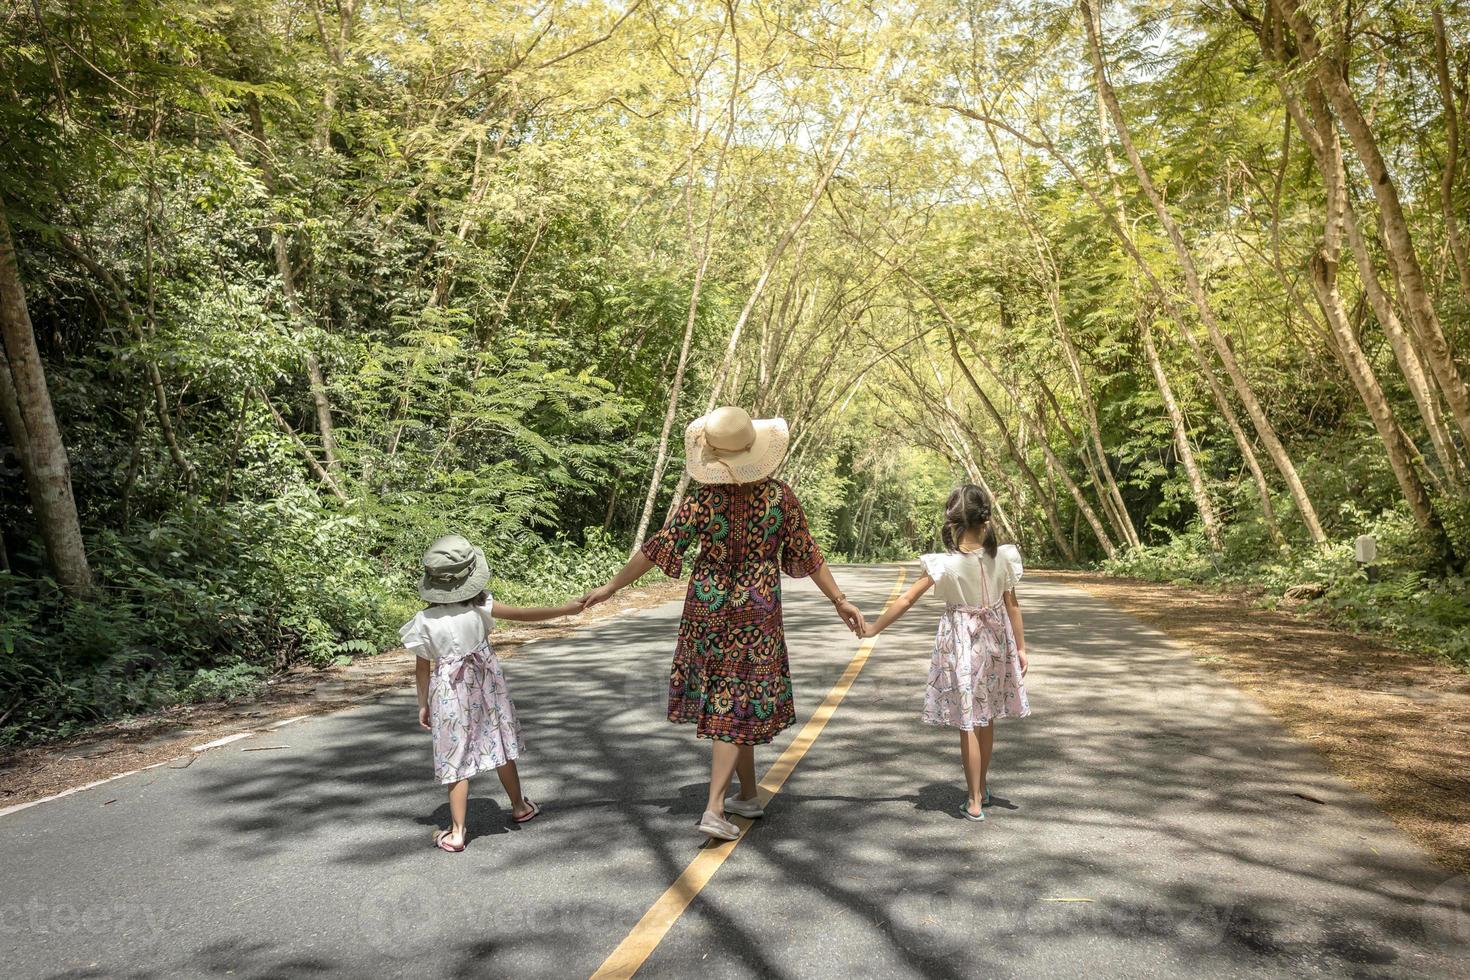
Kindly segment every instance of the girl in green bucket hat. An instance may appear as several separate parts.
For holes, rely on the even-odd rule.
[[[490,573],[482,551],[460,535],[449,535],[434,542],[423,556],[419,594],[429,604],[399,630],[403,645],[415,653],[420,726],[432,733],[435,777],[448,787],[451,827],[434,833],[434,844],[449,853],[465,850],[468,778],[492,768],[510,797],[513,821],[521,824],[534,818],[541,809],[522,794],[516,762],[525,747],[502,669],[489,637],[496,618],[531,623],[581,613],[584,604],[578,599],[557,607],[513,607],[494,601],[486,589]]]

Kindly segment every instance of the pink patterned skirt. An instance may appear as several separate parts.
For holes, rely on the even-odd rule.
[[[500,663],[487,639],[465,656],[437,659],[433,665],[429,688],[429,706],[435,777],[441,783],[450,783],[469,778],[482,771],[496,769],[517,758],[524,748],[519,725]]]
[[[935,640],[922,720],[926,723],[969,730],[990,725],[995,718],[1024,717],[1030,713],[1011,623],[1001,601],[989,607],[948,604],[942,617]]]

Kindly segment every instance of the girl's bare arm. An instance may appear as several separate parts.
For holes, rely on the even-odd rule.
[[[428,685],[431,665],[429,660],[415,656],[415,677],[416,683],[420,726],[426,729],[430,727],[428,719]]]
[[[919,598],[923,596],[933,585],[935,581],[926,573],[920,577],[904,594],[891,604],[875,622],[866,628],[863,635],[868,638],[877,635],[907,612]]]
[[[583,610],[583,602],[579,600],[572,600],[557,607],[513,607],[492,600],[490,613],[493,618],[521,622],[539,622],[561,617],[580,614]]]
[[[1004,595],[1004,604],[1011,622],[1019,656],[1023,677],[1028,668],[1028,663],[1025,643],[1023,615],[1014,591],[1009,589]]]

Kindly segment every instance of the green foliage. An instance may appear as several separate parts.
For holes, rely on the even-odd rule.
[[[240,662],[211,669],[200,669],[180,692],[181,699],[189,702],[216,701],[230,702],[252,698],[258,695],[264,690],[267,671],[264,667]]]
[[[1108,567],[1161,579],[1324,585],[1319,607],[1343,621],[1460,657],[1465,591],[1401,511],[1402,489],[1313,309],[1308,270],[1323,237],[1324,188],[1280,101],[1302,78],[1268,63],[1245,22],[1212,9],[1142,4],[1106,16],[1108,63],[1142,155],[1183,228],[1214,311],[1336,543],[1318,552],[1266,459],[1283,544],[1276,543],[1236,441],[1188,340],[1205,343],[1170,243],[1097,113],[1079,21],[1071,5],[982,0],[956,12],[944,4],[633,5],[602,1],[544,7],[419,0],[323,7],[324,34],[302,5],[265,0],[224,3],[21,3],[0,24],[0,204],[15,230],[20,272],[63,435],[98,596],[67,602],[54,590],[11,436],[0,450],[0,743],[43,738],[190,698],[244,697],[263,676],[296,664],[322,665],[385,648],[413,609],[415,561],[434,536],[459,531],[486,548],[497,597],[516,604],[557,603],[603,581],[622,561],[643,516],[668,405],[678,399],[651,522],[666,513],[680,476],[682,431],[712,397],[790,421],[794,440],[785,470],[829,559],[893,560],[935,547],[943,500],[958,481],[985,479],[1031,563],[1099,561],[1105,555],[1078,497],[1123,541],[1107,511],[1092,429],[1144,548],[1122,550]],[[1451,348],[1465,349],[1467,298],[1450,260],[1440,183],[1447,140],[1422,9],[1356,11],[1346,77],[1374,99],[1375,129],[1394,168]],[[1470,552],[1470,504],[1440,463],[1354,262],[1344,255],[1337,281],[1357,332],[1462,562]],[[1224,531],[1221,556],[1208,549],[1161,390],[1142,353],[1147,324]],[[1358,581],[1339,542],[1375,528],[1392,560],[1378,584]],[[1390,269],[1368,194],[1353,195],[1376,268]],[[1120,245],[1108,219],[1120,209],[1148,275]],[[1025,139],[936,104],[984,107]],[[1463,26],[1451,19],[1452,74],[1465,77]],[[337,449],[329,460],[318,400],[329,406]],[[1448,202],[1465,212],[1464,168]],[[1038,145],[1042,128],[1071,169]]]
[[[1254,547],[1212,558],[1202,535],[1196,531],[1178,535],[1163,543],[1128,551],[1102,564],[1103,570],[1113,574],[1154,581],[1239,587],[1262,591],[1266,607],[1281,605],[1288,590],[1297,589],[1306,597],[1294,600],[1300,607],[1349,629],[1374,634],[1408,647],[1434,653],[1470,669],[1470,580],[1462,576],[1442,577],[1426,567],[1432,557],[1414,523],[1401,512],[1387,511],[1374,515],[1357,513],[1363,533],[1375,535],[1380,559],[1375,582],[1355,562],[1353,540],[1337,541],[1322,549],[1298,549],[1263,561]]]

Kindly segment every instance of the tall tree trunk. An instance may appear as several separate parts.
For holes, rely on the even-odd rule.
[[[1323,240],[1310,262],[1310,275],[1313,288],[1331,331],[1339,357],[1362,400],[1384,446],[1394,474],[1419,526],[1426,532],[1439,556],[1447,562],[1453,559],[1448,537],[1413,461],[1419,455],[1400,428],[1369,361],[1359,345],[1337,287],[1338,258],[1343,234],[1346,186],[1339,139],[1329,119],[1321,119],[1317,131],[1324,164],[1326,199]]]
[[[1285,107],[1307,146],[1326,186],[1342,186],[1341,220],[1367,301],[1390,344],[1404,381],[1414,400],[1447,485],[1455,489],[1462,484],[1466,465],[1443,420],[1437,391],[1428,378],[1422,357],[1399,317],[1387,289],[1382,284],[1357,215],[1331,110],[1321,86],[1309,76],[1305,80],[1306,105],[1299,99],[1285,77],[1278,73],[1276,80]],[[1279,21],[1245,18],[1257,35],[1263,55],[1284,69],[1289,62],[1287,38],[1281,34]],[[1335,152],[1328,153],[1328,140]]]
[[[1437,3],[1431,9],[1435,53],[1434,57],[1437,83],[1444,106],[1444,122],[1446,141],[1446,154],[1441,177],[1441,206],[1447,240],[1465,299],[1470,302],[1470,257],[1459,224],[1459,208],[1454,200],[1459,154],[1459,108],[1456,103],[1455,92],[1449,69],[1446,31],[1442,11]]]
[[[1186,423],[1158,353],[1153,336],[1150,310],[1141,308],[1137,318],[1143,350],[1171,423],[1176,453],[1187,475],[1205,535],[1212,549],[1217,552],[1223,550],[1218,517],[1205,483],[1190,441]]]
[[[1356,340],[1336,286],[1337,263],[1329,257],[1329,248],[1325,247],[1311,259],[1310,270],[1312,285],[1330,327],[1339,357],[1365,406],[1385,449],[1392,470],[1417,524],[1427,533],[1440,558],[1452,559],[1448,538],[1428,492],[1420,479],[1413,462],[1418,453],[1396,421],[1386,397],[1367,358]]]
[[[1301,10],[1297,0],[1272,0],[1296,37],[1304,62],[1311,66],[1367,174],[1379,210],[1385,248],[1392,265],[1412,331],[1466,444],[1470,446],[1470,390],[1455,362],[1428,290],[1397,188],[1371,128],[1345,78],[1338,58],[1326,57],[1313,24]]]
[[[0,402],[14,402],[3,413],[12,442],[20,454],[29,494],[51,568],[59,586],[71,596],[86,596],[94,589],[72,488],[67,453],[53,407],[27,304],[4,202],[0,198],[0,341],[4,341],[0,368],[7,376]]]
[[[332,412],[321,365],[315,352],[308,350],[305,355],[305,367],[327,470],[332,472],[338,465],[337,447]],[[299,302],[294,271],[290,261],[288,244],[282,216],[277,213],[272,220],[271,237],[272,254],[293,328],[299,332],[305,323],[306,315]],[[267,192],[274,201],[278,192],[275,168],[271,159],[258,100],[252,95],[246,101],[258,158],[255,163],[261,174]],[[236,152],[244,158],[243,149],[231,136],[230,141]]]
[[[1196,306],[1214,347],[1262,443],[1282,477],[1314,542],[1320,545],[1326,543],[1326,535],[1292,461],[1255,395],[1214,313],[1187,243],[1137,151],[1117,97],[1108,80],[1091,0],[1079,0],[1097,87],[1107,107],[1121,146],[1141,187],[1151,204],[1173,247],[1187,289]]]

